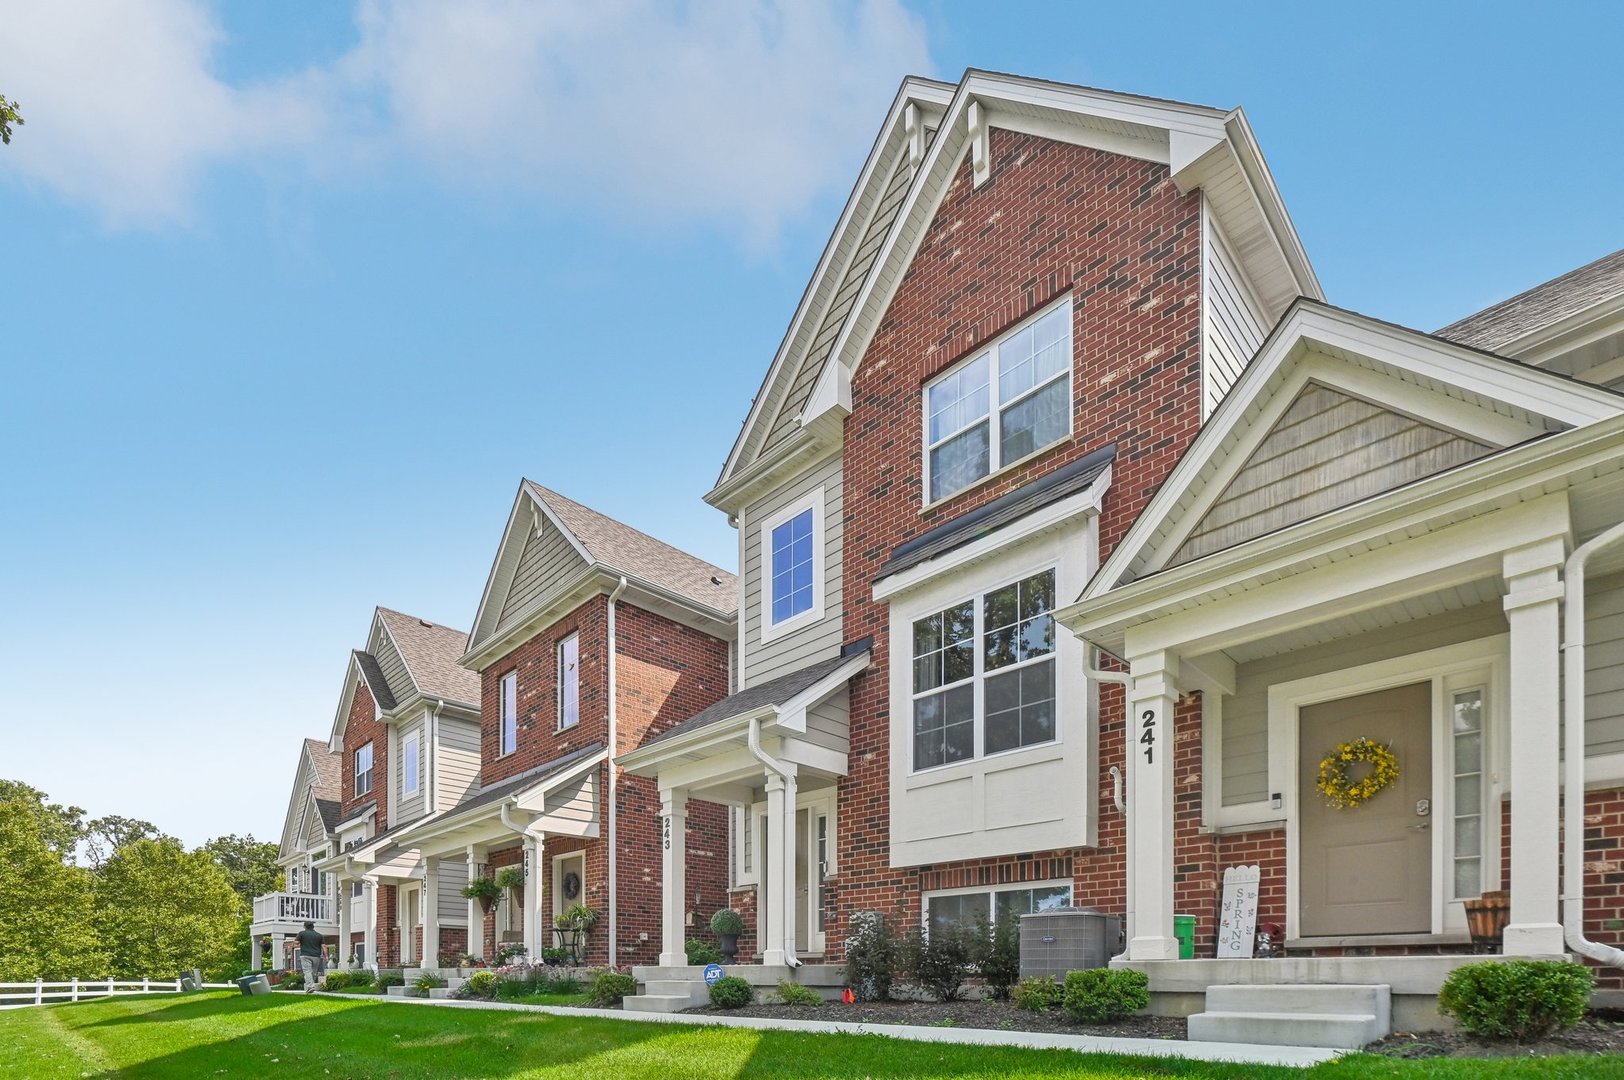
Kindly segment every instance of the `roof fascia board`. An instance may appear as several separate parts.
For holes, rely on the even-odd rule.
[[[348,719],[353,703],[355,691],[365,677],[354,650],[348,656],[348,663],[338,706],[328,744],[329,752],[341,753]],[[373,692],[375,714],[377,713],[376,694]],[[369,693],[372,689],[368,683]]]
[[[949,84],[909,77],[903,80],[810,279],[784,337],[718,478],[716,487],[721,488],[736,468],[755,424],[760,421],[778,377],[813,313],[813,299],[818,296],[865,195],[877,176],[889,175],[877,167],[896,141],[906,153],[905,117],[909,105],[944,108],[953,97]]]
[[[527,483],[524,489],[541,514],[546,517],[571,545],[577,554],[586,562],[590,564],[597,561],[596,557],[564,522],[550,505]],[[527,542],[533,533],[526,533]]]
[[[604,749],[533,785],[519,785],[510,793],[502,798],[465,811],[459,811],[455,806],[444,813],[422,821],[394,835],[395,843],[417,844],[477,822],[486,816],[499,815],[502,805],[515,805],[520,795],[535,792],[549,793],[561,784],[603,763],[609,754]]]
[[[1530,332],[1503,345],[1496,351],[1531,364],[1543,365],[1558,356],[1619,332],[1617,321],[1624,313],[1624,294],[1592,306],[1549,325]]]
[[[1270,227],[1269,231],[1291,271],[1301,293],[1314,299],[1324,300],[1324,293],[1257,140],[1243,109],[1236,107],[1225,119],[1226,135],[1259,208]]]
[[[297,812],[298,799],[302,789],[308,789],[310,785],[309,777],[313,775],[314,765],[310,758],[309,746],[301,741],[301,751],[287,805],[281,839],[279,843],[279,858],[290,849],[293,838],[297,836],[297,831],[294,827],[294,818]]]
[[[818,681],[778,706],[778,723],[804,733],[806,712],[825,701],[834,694],[852,678],[869,667],[872,659],[872,650],[865,650],[856,654]]]
[[[615,759],[622,768],[643,775],[654,775],[645,770],[676,755],[693,753],[719,745],[739,736],[752,720],[771,720],[778,715],[778,706],[765,705],[672,738],[647,743],[626,752]]]
[[[1599,465],[1617,465],[1619,439],[1624,436],[1624,415],[1582,428],[1572,429],[1505,450],[1235,546],[1150,575],[1114,589],[1085,594],[1078,601],[1057,610],[1056,617],[1080,636],[1156,609],[1175,596],[1227,587],[1239,578],[1302,565],[1329,552],[1387,534],[1407,531],[1428,520],[1482,507]]]
[[[821,427],[802,427],[795,430],[773,450],[747,465],[705,495],[705,502],[735,517],[741,510],[761,494],[818,464],[842,449],[842,441],[838,439],[832,441]]]
[[[512,506],[476,612],[468,644],[470,652],[477,648],[493,627],[487,626],[487,616],[494,616],[500,609],[499,605],[493,607],[493,600],[498,588],[496,579],[503,574],[503,558],[515,528],[520,519],[520,511],[526,504],[527,496],[532,502],[534,497],[529,495],[528,485],[521,481]],[[515,558],[514,566],[507,571],[506,576],[509,580],[500,587],[504,594],[518,562]]]

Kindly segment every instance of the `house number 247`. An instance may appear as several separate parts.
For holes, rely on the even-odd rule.
[[[1148,765],[1154,763],[1154,747],[1156,739],[1156,718],[1154,710],[1148,709],[1141,713],[1141,734],[1138,741],[1143,747],[1142,752]]]

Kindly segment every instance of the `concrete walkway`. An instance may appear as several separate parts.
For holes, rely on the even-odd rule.
[[[1306,1067],[1341,1057],[1347,1051],[1300,1047],[1076,1035],[958,1027],[951,1028],[712,1015],[626,1012],[617,1010],[442,999],[383,997],[371,1000],[427,1006],[538,1012],[560,1016],[616,1020],[629,1022],[697,1025],[791,1031],[821,1034],[837,1033],[887,1036],[911,1041],[1047,1049],[1065,1049],[1079,1052],[1180,1058],[1227,1063]],[[842,1007],[833,1003],[826,1007],[832,1012]]]

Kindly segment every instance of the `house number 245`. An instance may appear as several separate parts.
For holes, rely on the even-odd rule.
[[[1148,709],[1141,713],[1141,734],[1138,741],[1143,747],[1142,752],[1147,764],[1154,764],[1154,748],[1156,740],[1156,715],[1154,710]]]

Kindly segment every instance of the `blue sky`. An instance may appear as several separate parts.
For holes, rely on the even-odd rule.
[[[497,2],[202,4],[186,0],[0,3],[0,92],[21,102],[28,123],[0,153],[0,677],[0,770],[92,811],[146,817],[192,843],[228,831],[278,834],[300,737],[328,734],[348,650],[362,644],[374,603],[466,627],[521,474],[729,567],[734,533],[700,498],[715,477],[900,77],[983,67],[1246,110],[1332,302],[1428,330],[1624,245],[1616,47],[1624,22],[1617,6],[1414,4],[1343,6],[869,3],[853,8],[758,3],[537,5]]]

